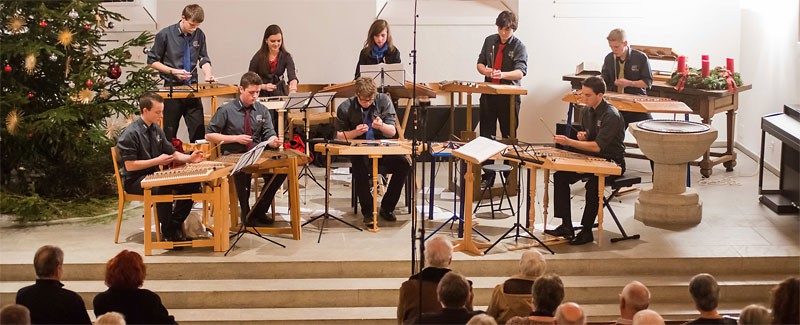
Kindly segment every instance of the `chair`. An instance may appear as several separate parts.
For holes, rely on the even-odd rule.
[[[614,243],[620,241],[632,239],[639,239],[641,235],[637,234],[628,236],[618,219],[609,202],[616,197],[619,191],[623,188],[630,187],[641,182],[641,177],[620,176],[610,180],[607,184],[612,188],[612,192],[609,196],[604,198],[604,207],[608,210],[615,222],[623,237],[612,238],[610,242]]]
[[[144,195],[130,194],[125,192],[120,173],[120,166],[118,162],[121,160],[119,150],[116,146],[111,147],[111,151],[112,159],[114,166],[115,178],[117,186],[118,196],[118,212],[116,225],[115,238],[114,242],[118,244],[118,240],[121,226],[124,203],[130,201],[139,201],[144,202]]]
[[[510,210],[513,217],[515,215],[514,210],[507,191],[507,183],[504,175],[511,172],[513,170],[511,166],[503,164],[490,164],[482,167],[483,172],[489,176],[490,182],[484,185],[478,204],[474,208],[473,215],[481,207],[489,206],[490,207],[492,219],[495,219],[495,212],[500,212],[504,210]],[[497,174],[499,174],[501,179],[502,189],[501,195],[499,199],[499,203],[497,208],[495,208],[491,191],[494,179]],[[481,204],[481,203],[487,191],[490,191],[489,204]],[[510,207],[504,208],[502,206],[503,198],[505,198],[509,206]]]

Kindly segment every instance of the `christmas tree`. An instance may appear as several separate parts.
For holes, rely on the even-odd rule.
[[[141,63],[131,61],[131,51],[138,50],[152,41],[153,35],[146,32],[113,48],[104,42],[103,36],[116,23],[126,18],[102,7],[99,1],[85,0],[81,1],[0,1],[0,17],[3,21],[0,32],[0,108],[1,189],[5,195],[11,193],[40,197],[70,199],[115,195],[112,166],[109,149],[114,143],[119,127],[108,121],[110,117],[129,116],[138,111],[135,100],[146,90],[156,88],[155,73]]]

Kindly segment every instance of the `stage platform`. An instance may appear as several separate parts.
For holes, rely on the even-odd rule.
[[[149,269],[145,287],[160,293],[168,308],[182,324],[324,323],[328,324],[393,323],[399,285],[411,272],[411,218],[400,200],[397,222],[380,221],[380,232],[359,231],[329,220],[318,244],[319,221],[304,228],[300,242],[286,237],[269,237],[287,246],[282,248],[247,234],[227,257],[204,247],[174,251],[155,250],[153,256],[144,257]],[[686,286],[691,276],[704,271],[718,276],[723,286],[723,309],[734,313],[749,303],[768,303],[768,289],[785,277],[800,274],[800,222],[797,214],[778,215],[758,203],[757,163],[741,154],[734,172],[726,172],[720,165],[710,179],[701,179],[699,168],[691,167],[692,187],[699,192],[703,205],[703,221],[695,227],[669,229],[649,227],[633,219],[633,207],[638,191],[626,194],[611,203],[628,234],[640,234],[642,239],[611,243],[609,239],[619,234],[611,216],[606,212],[603,241],[580,246],[554,245],[555,256],[543,250],[551,270],[565,277],[568,299],[586,306],[592,321],[615,320],[617,294],[628,281],[641,280],[653,290],[653,307],[674,319],[695,318]],[[106,261],[124,248],[143,253],[142,207],[127,207],[118,245],[113,242],[116,214],[35,225],[18,225],[5,215],[0,221],[0,304],[12,303],[16,290],[34,280],[32,261],[36,248],[50,243],[65,250],[65,287],[80,292],[91,310],[91,298],[103,289],[103,268]],[[495,284],[516,271],[521,250],[507,250],[515,242],[507,240],[483,257],[454,253],[453,267],[475,282],[476,307],[487,305]],[[361,218],[350,207],[350,189],[341,176],[332,182],[332,213],[362,227]],[[323,212],[324,192],[310,181],[300,190],[303,220]],[[507,214],[491,220],[486,207],[477,214],[478,229],[495,241],[516,220]],[[628,159],[628,175],[643,175],[642,189],[651,187],[648,162]],[[429,232],[442,223],[453,203],[436,195],[436,205],[445,211],[426,226]],[[577,222],[583,209],[583,187],[573,186],[573,216]],[[540,185],[535,203],[537,210],[537,237],[541,231],[542,190]],[[446,163],[437,176],[437,187],[446,187]],[[777,176],[766,173],[765,188],[777,186]],[[456,230],[447,227],[438,233],[455,240]],[[324,183],[324,169],[311,168],[319,180]],[[286,210],[287,197],[278,199],[279,212]]]

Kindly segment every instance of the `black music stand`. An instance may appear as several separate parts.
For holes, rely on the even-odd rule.
[[[486,254],[501,241],[507,239],[513,239],[517,241],[521,238],[533,239],[542,247],[549,251],[552,255],[556,253],[539,239],[529,230],[520,223],[521,214],[517,212],[515,224],[510,228],[488,248],[483,252]],[[522,167],[526,164],[532,163],[535,164],[542,164],[543,162],[534,158],[523,157],[519,151],[516,144],[512,145],[514,150],[514,154],[508,153],[504,153],[503,156],[519,160],[520,165],[518,169],[519,177],[521,180]],[[522,194],[521,189],[521,182],[517,182],[517,200],[518,202],[517,207],[519,212],[521,207],[520,198]],[[527,187],[536,186],[536,184],[531,184],[531,170],[528,169]],[[530,207],[532,198],[528,197],[528,211],[530,214]],[[523,151],[533,150],[529,144]],[[520,233],[521,229],[528,237]],[[516,231],[514,235],[509,235],[512,231]]]
[[[285,105],[285,110],[289,111],[292,109],[298,110],[304,114],[303,122],[306,140],[306,144],[307,146],[309,141],[310,127],[308,123],[309,117],[308,109],[315,108],[327,108],[330,101],[334,98],[335,92],[319,93],[313,95],[309,92],[304,92],[302,93],[290,93]],[[322,189],[326,190],[316,178],[310,169],[309,164],[305,164],[299,172],[298,181],[306,177],[310,179]],[[312,148],[307,147],[305,152],[308,157],[311,158],[311,152]]]
[[[323,213],[308,220],[300,226],[302,227],[321,218],[323,219],[322,224],[319,229],[318,243],[320,243],[322,234],[328,219],[333,219],[358,230],[362,231],[364,230],[344,220],[329,213],[330,202],[330,194],[329,190],[330,186],[330,159],[329,150],[328,146],[332,143],[329,139],[325,144],[326,169],[325,186],[324,190],[325,196],[325,209]]]
[[[246,221],[253,213],[255,209],[251,209],[246,216],[240,216],[241,225],[238,231],[234,234],[230,236],[230,238],[237,237],[235,241],[230,246],[223,256],[227,256],[230,251],[231,251],[242,237],[247,233],[254,235],[262,239],[282,247],[285,248],[286,246],[264,236],[254,227],[248,228]],[[255,164],[269,143],[265,141],[258,144],[253,148],[242,155],[237,163],[231,172],[231,175],[241,171],[242,169]],[[272,177],[268,183],[264,185],[255,203],[257,205],[263,198],[268,188],[274,180],[276,176],[273,173]]]
[[[379,81],[378,85],[381,93],[385,93],[385,87],[393,87],[391,86],[401,87],[405,87],[405,71],[402,64],[399,63],[395,64],[390,64],[380,63],[373,65],[362,65],[359,67],[360,77],[368,78]]]

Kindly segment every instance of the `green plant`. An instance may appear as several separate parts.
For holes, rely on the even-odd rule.
[[[723,90],[727,89],[727,79],[723,75],[725,70],[721,67],[717,67],[710,71],[709,76],[705,78],[702,78],[701,71],[697,69],[691,68],[687,69],[688,75],[686,78],[685,87],[688,88],[715,90]],[[682,77],[682,75],[676,72],[673,72],[670,79],[666,83],[673,86],[677,85]],[[737,87],[743,85],[740,74],[736,72],[732,74]]]

